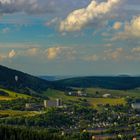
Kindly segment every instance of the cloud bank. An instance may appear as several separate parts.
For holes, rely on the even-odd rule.
[[[126,33],[131,34],[136,37],[140,37],[140,16],[136,17],[134,17],[131,21],[131,22],[126,24],[125,29],[125,33],[128,34]]]
[[[113,37],[112,40],[113,41],[119,40],[134,39],[139,39],[140,37],[140,16],[136,16],[132,18],[130,22],[126,22],[124,26],[124,31],[122,32],[120,32]]]
[[[53,1],[47,0],[43,1],[45,0],[0,0],[0,12],[1,14],[5,13],[9,13],[22,12],[33,14],[34,13],[41,13],[52,12],[52,8],[54,5]]]
[[[60,31],[77,31],[82,29],[83,27],[96,18],[97,18],[108,13],[109,12],[114,8],[114,6],[120,2],[120,0],[109,0],[106,2],[97,3],[95,0],[92,0],[90,4],[85,8],[80,9],[76,10],[69,14],[67,18],[60,22]]]
[[[51,47],[47,49],[45,50],[47,51],[45,51],[47,55],[48,60],[53,60],[63,57],[61,58],[70,59],[68,60],[74,59],[74,57],[76,53],[76,51],[71,48],[67,47]]]

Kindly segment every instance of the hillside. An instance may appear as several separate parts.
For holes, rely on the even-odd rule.
[[[79,87],[83,88],[92,87],[97,87],[109,89],[117,89],[121,90],[134,89],[140,87],[140,77],[133,77],[127,76],[129,77],[119,76],[95,76],[91,77],[83,77],[71,78],[63,80],[55,81],[55,83],[58,87],[58,85],[61,86],[66,87],[64,86],[71,87]]]
[[[66,79],[74,77],[75,76],[39,76],[39,78],[50,81],[53,81]]]
[[[9,100],[22,99],[26,99],[31,98],[31,96],[19,93],[18,93],[8,90],[0,88],[0,101],[3,100],[1,101],[5,100]]]
[[[97,76],[81,77],[71,78],[60,80],[54,81],[50,81],[42,79],[39,78],[22,72],[5,67],[0,65],[0,88],[10,89],[10,90],[22,93],[28,93],[32,94],[41,93],[49,88],[50,89],[65,90],[69,88],[70,87],[78,87],[82,88],[93,87],[98,87],[108,89],[116,89],[123,90],[139,88],[140,86],[140,77],[122,76]]]
[[[33,76],[30,75],[16,70],[10,69],[6,67],[0,65],[0,87],[4,88],[9,89],[23,93],[27,93],[32,92],[32,93],[37,92],[41,92],[47,89],[48,88],[49,88],[53,87],[51,82],[41,79],[37,77]]]

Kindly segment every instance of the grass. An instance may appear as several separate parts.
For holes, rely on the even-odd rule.
[[[96,107],[100,104],[105,105],[107,104],[112,105],[121,105],[122,103],[122,105],[126,103],[125,99],[123,98],[91,98],[88,100],[91,105],[95,107]]]
[[[0,88],[0,91],[2,91],[8,94],[8,96],[2,96],[4,95],[1,96],[0,94],[0,100],[12,100],[22,98],[23,99],[27,99],[31,97],[31,96],[19,93],[18,93],[8,90]]]
[[[80,99],[85,99],[89,102],[91,106],[96,107],[97,107],[98,104],[104,104],[102,105],[108,104],[112,105],[125,104],[126,102],[124,97],[120,98],[95,98],[83,97],[69,96],[65,95],[65,93],[61,91],[49,89],[50,90],[48,90],[43,94],[49,97],[51,99],[61,98],[63,101],[69,101],[67,100],[78,101]],[[90,88],[89,90],[91,90]],[[93,89],[92,90],[93,92]],[[95,90],[96,92],[96,89]]]
[[[109,94],[117,96],[126,97],[127,96],[134,97],[138,96],[137,97],[139,96],[140,98],[140,90],[113,90],[98,88],[88,88],[86,89],[89,94],[95,94],[96,90],[97,92],[98,90],[99,94],[103,94],[101,95],[105,94]]]
[[[102,96],[102,95],[106,94],[110,94],[115,97],[119,97],[124,98],[128,96],[131,97],[135,97],[140,98],[140,89],[128,90],[114,90],[99,88],[86,88],[86,93],[87,91],[88,95],[96,95],[97,90],[98,92],[98,94]]]
[[[51,99],[55,98],[59,98],[57,97],[61,98],[65,97],[64,92],[62,91],[52,89],[48,89],[48,90],[43,93],[43,94],[47,96]]]
[[[25,117],[29,117],[41,114],[40,112],[34,111],[22,111],[8,110],[0,110],[0,115],[2,116],[15,117],[22,117],[20,116]]]
[[[13,98],[6,96],[0,96],[0,101],[8,101],[13,100]]]

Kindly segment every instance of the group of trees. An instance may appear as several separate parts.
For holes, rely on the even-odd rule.
[[[77,134],[73,133],[72,135],[61,135],[59,131],[55,130],[51,130],[36,128],[31,128],[15,126],[2,126],[1,124],[0,129],[0,139],[3,140],[89,140],[91,139],[91,135],[90,137],[89,133],[81,133]]]
[[[123,90],[134,89],[140,86],[140,77],[121,76],[90,76],[86,77],[80,77],[72,78],[61,80],[55,82],[57,85],[61,87],[62,85],[66,87],[80,87],[84,88],[95,87],[99,87],[107,89],[116,89]]]
[[[43,105],[43,99],[39,98],[34,98],[36,97],[32,98],[26,99],[21,98],[20,100],[20,98],[15,100],[4,101],[0,101],[0,110],[18,110],[22,111],[26,110],[25,105],[27,103],[34,103],[38,105]]]
[[[0,116],[3,119],[0,119],[0,124],[5,126],[0,126],[0,139],[5,140],[23,140],[21,139],[28,140],[37,140],[54,140],[60,140],[90,140],[92,134],[90,133],[83,133],[83,130],[90,128],[97,127],[99,123],[101,127],[103,127],[107,129],[104,134],[117,134],[128,131],[127,127],[125,127],[129,124],[139,122],[139,117],[135,118],[132,117],[132,119],[128,116],[127,115],[127,110],[133,114],[129,108],[129,106],[121,106],[123,105],[114,106],[106,105],[100,108],[100,110],[95,109],[88,106],[87,101],[82,99],[78,100],[80,101],[71,101],[67,103],[68,107],[66,108],[49,108],[45,110],[42,114],[34,116],[26,117],[16,117]],[[18,101],[10,101],[6,106],[6,102],[1,103],[2,106],[5,107],[12,105],[17,108],[18,107],[18,103],[19,101],[21,104],[25,104],[26,100],[25,101],[23,100],[20,102],[20,98]],[[107,128],[110,126],[104,126],[105,123],[110,125],[111,130]],[[51,129],[52,130],[53,129],[57,130],[57,132],[47,131]],[[134,129],[130,128],[130,134]],[[40,100],[35,101],[35,99],[32,101],[36,102],[40,102]],[[65,135],[62,135],[62,131],[64,131]],[[124,125],[124,130],[121,129],[121,128]],[[20,126],[24,126],[25,127],[17,128]],[[14,127],[8,126],[6,125],[11,125]],[[116,124],[112,126],[113,125],[115,121]],[[97,135],[96,133],[92,133],[95,135]],[[116,127],[118,131],[113,131],[116,130]]]
[[[46,113],[40,114],[42,115],[38,115],[31,117],[24,117],[8,118],[7,120],[7,118],[0,120],[0,124],[13,125],[18,125],[33,126],[37,126],[51,128],[65,128],[72,124],[70,116],[69,116],[66,114],[65,114],[60,110],[56,108],[51,108],[47,110]]]
[[[24,128],[23,126],[23,128],[8,126],[0,126],[0,139],[3,140],[61,140],[65,139],[63,137],[58,135],[54,133],[49,133],[48,131],[34,130],[31,128]]]

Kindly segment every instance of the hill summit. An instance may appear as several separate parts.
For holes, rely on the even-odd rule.
[[[51,88],[52,86],[51,82],[47,81],[31,75],[27,74],[26,73],[11,69],[4,66],[0,65],[0,87],[13,90],[16,91],[24,93],[26,92],[33,91],[40,92],[46,90],[47,88]]]

